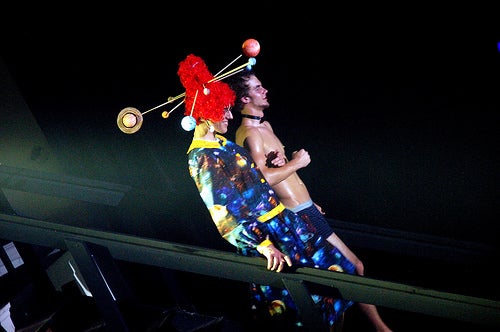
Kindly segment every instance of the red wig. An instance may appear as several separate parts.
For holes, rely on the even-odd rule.
[[[214,77],[209,71],[205,63],[200,57],[190,54],[184,60],[179,63],[178,75],[182,84],[186,90],[185,95],[185,115],[191,115],[199,125],[201,119],[209,120],[213,122],[221,121],[224,117],[225,112],[224,108],[234,106],[236,95],[226,82],[214,81]]]

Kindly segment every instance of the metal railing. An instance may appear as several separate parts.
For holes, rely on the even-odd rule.
[[[277,273],[267,270],[262,259],[245,257],[232,253],[187,245],[103,231],[82,228],[5,214],[0,214],[0,238],[25,243],[69,251],[74,258],[86,282],[93,294],[109,326],[115,331],[128,331],[118,309],[114,303],[115,299],[109,291],[110,285],[103,272],[101,263],[103,259],[120,260],[239,281],[270,285],[287,288],[296,302],[305,324],[313,329],[318,327],[318,312],[310,297],[310,290],[327,294],[333,291],[345,298],[358,302],[369,303],[389,308],[482,325],[500,327],[500,302],[487,299],[445,292],[370,278],[308,268],[299,268],[292,273]]]

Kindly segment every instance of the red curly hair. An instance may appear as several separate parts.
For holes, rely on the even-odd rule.
[[[221,121],[224,118],[225,108],[234,106],[236,95],[226,82],[214,81],[214,77],[209,71],[204,61],[200,57],[190,54],[184,60],[179,63],[179,67],[177,72],[181,82],[185,89],[185,110],[184,114],[188,116],[191,115],[199,125],[201,119],[209,120],[215,122]]]

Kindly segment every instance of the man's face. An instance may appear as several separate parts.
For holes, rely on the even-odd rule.
[[[263,109],[270,107],[268,102],[267,97],[268,90],[263,87],[259,79],[255,76],[252,76],[247,80],[249,104],[250,103],[254,105],[252,106]]]

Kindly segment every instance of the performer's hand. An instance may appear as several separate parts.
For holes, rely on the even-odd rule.
[[[277,151],[270,151],[266,156],[266,166],[270,168],[276,168],[284,166],[286,162],[286,158],[281,152]]]
[[[289,256],[284,254],[273,245],[271,244],[264,247],[260,246],[256,249],[267,258],[267,269],[272,271],[281,272],[286,264],[290,267],[292,266],[292,262]]]
[[[315,206],[322,215],[325,215],[325,213],[322,208],[322,207],[315,203],[314,204]]]
[[[300,168],[306,167],[311,161],[310,155],[309,154],[306,150],[302,149],[295,151],[292,154],[292,160],[298,164]]]

